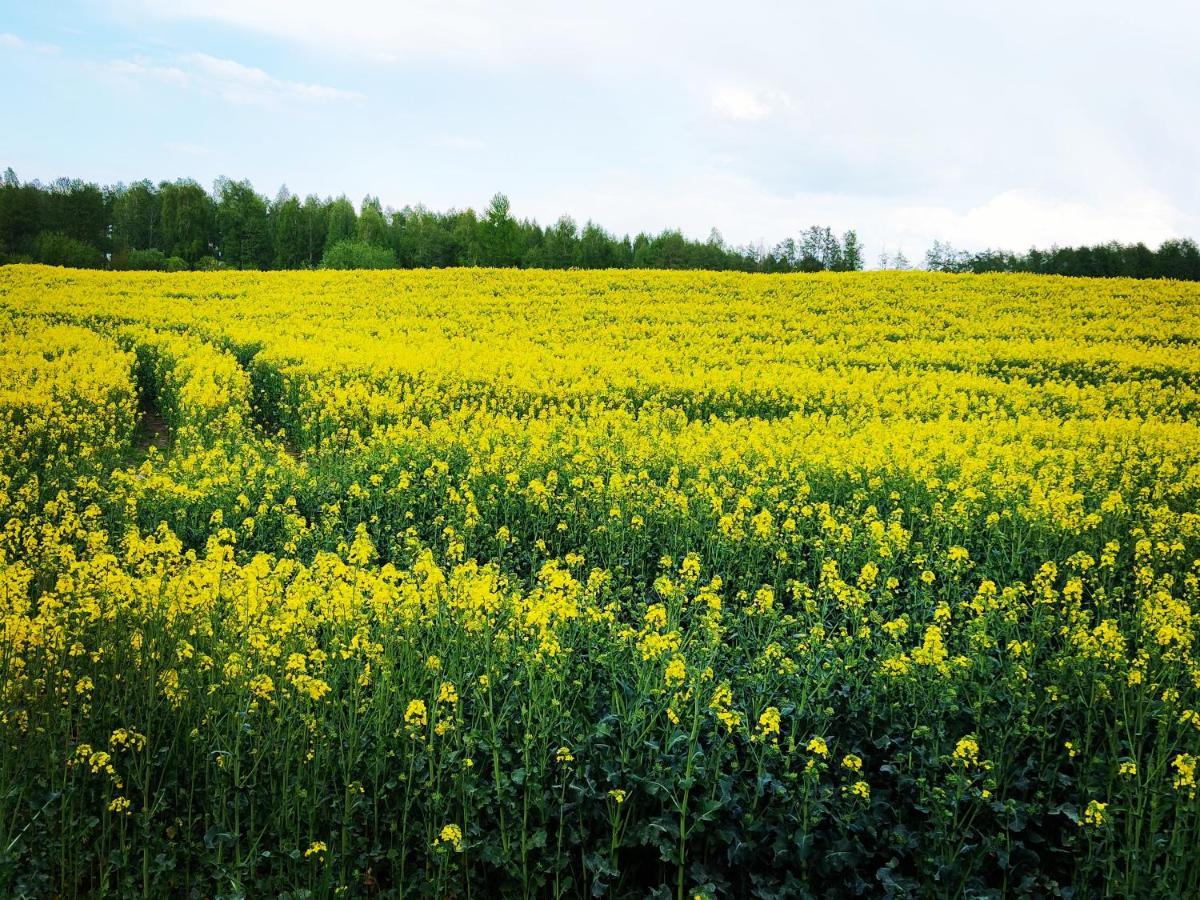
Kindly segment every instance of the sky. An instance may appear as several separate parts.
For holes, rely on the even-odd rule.
[[[515,215],[549,223],[565,213],[621,234],[675,227],[701,239],[715,227],[729,244],[774,243],[813,224],[857,230],[872,257],[900,250],[916,262],[934,239],[968,250],[1200,236],[1200,7],[1188,2],[918,0],[826,3],[609,0],[605,2],[341,0],[82,0],[0,0],[0,166],[11,166],[23,180],[72,176],[105,184],[190,177],[209,187],[218,175],[247,179],[269,197],[285,184],[295,194],[378,196],[386,207],[482,208],[497,190],[508,194]]]

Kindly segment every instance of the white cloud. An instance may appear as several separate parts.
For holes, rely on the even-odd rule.
[[[139,78],[151,78],[181,87],[193,86],[193,79],[189,73],[178,67],[157,65],[144,61],[115,60],[109,65],[110,70],[117,75]]]
[[[11,33],[0,33],[0,47],[17,51],[32,52],[47,54],[54,54],[60,52],[60,48],[56,45],[39,42],[29,41]]]
[[[579,62],[581,52],[601,41],[614,48],[621,34],[629,34],[628,19],[600,5],[567,6],[552,0],[525,0],[501,9],[481,0],[342,0],[333,16],[327,4],[311,0],[178,0],[168,5],[149,0],[114,0],[114,4],[139,15],[215,22],[307,45],[326,53],[390,63],[437,59],[469,63],[520,65],[543,61]]]
[[[420,196],[412,197],[413,179],[394,185],[399,199],[447,205],[505,189],[519,212],[551,221],[564,211],[623,231],[678,226],[702,238],[714,224],[731,240],[777,239],[815,222],[858,229],[865,240],[918,257],[934,237],[977,248],[1137,238],[1148,241],[1200,231],[1200,126],[1186,116],[1200,72],[1193,39],[1200,15],[1191,0],[1161,0],[1156,15],[1130,21],[1127,0],[1011,0],[1006,5],[924,0],[905,5],[856,0],[820,5],[749,0],[735,14],[715,0],[625,0],[572,4],[549,0],[341,0],[335,15],[319,0],[103,0],[137,34],[151,18],[162,34],[187,35],[198,22],[218,41],[223,34],[301,59],[321,59],[323,71],[367,72],[380,86],[362,128],[405,148],[407,169],[421,171]],[[248,66],[193,57],[146,63],[158,76],[242,102],[342,98],[336,89],[280,80]],[[369,191],[386,192],[392,158],[361,140],[353,149]],[[332,134],[311,175],[321,190],[340,193],[345,172],[330,173],[323,159],[341,148]],[[457,155],[483,149],[480,141],[457,127],[486,134],[489,149],[465,166]]]
[[[1097,243],[1111,240],[1144,241],[1152,246],[1167,238],[1197,232],[1200,221],[1179,211],[1166,196],[1148,191],[1116,192],[1102,199],[1066,200],[1029,190],[1004,191],[964,209],[894,197],[814,192],[775,194],[749,178],[718,169],[697,169],[668,180],[649,179],[634,171],[609,171],[596,187],[512,197],[516,213],[550,221],[566,208],[581,221],[590,217],[619,233],[662,229],[688,222],[691,237],[706,238],[710,227],[718,227],[727,241],[734,244],[774,243],[813,224],[828,225],[839,232],[854,228],[867,245],[868,262],[872,264],[881,249],[902,250],[916,263],[934,240],[948,240],[961,249],[976,250],[990,247],[1022,251],[1033,245]]]
[[[1158,242],[1179,234],[1185,219],[1166,196],[1152,191],[1125,191],[1117,189],[1100,200],[1069,200],[1024,190],[1011,190],[995,195],[982,204],[957,215],[936,209],[914,217],[926,235],[935,227],[941,229],[944,237],[949,237],[968,245],[1023,249],[1031,245],[1046,247],[1054,243],[1097,243],[1112,240]]]
[[[726,86],[717,88],[712,94],[711,109],[721,117],[741,122],[761,121],[769,117],[781,107],[791,107],[790,99],[785,93],[776,91],[758,92],[741,87]]]
[[[358,93],[318,84],[280,79],[258,68],[202,53],[189,53],[178,57],[171,65],[145,60],[117,60],[110,64],[110,70],[119,75],[138,78],[146,78],[220,97],[231,103],[244,104],[267,104],[285,100],[314,101],[342,101],[362,99]]]

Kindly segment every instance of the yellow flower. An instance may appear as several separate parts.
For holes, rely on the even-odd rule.
[[[461,852],[462,848],[463,833],[460,827],[456,824],[448,824],[443,826],[434,845],[448,845],[455,852]]]
[[[1173,779],[1173,785],[1176,790],[1187,791],[1190,798],[1195,798],[1197,785],[1196,779],[1197,763],[1197,757],[1191,754],[1181,753],[1172,760],[1172,767],[1176,770]]]
[[[1106,813],[1107,803],[1097,801],[1093,799],[1088,804],[1082,816],[1081,822],[1085,826],[1094,827],[1098,828],[1104,825],[1106,821]]]
[[[409,702],[404,717],[406,725],[411,729],[418,729],[428,724],[426,703],[420,699],[414,699]]]
[[[359,565],[365,565],[378,557],[378,553],[367,531],[365,524],[361,523],[357,527],[354,540],[350,547],[347,558],[349,562]]]
[[[863,763],[860,757],[854,754],[849,754],[843,757],[841,764],[845,769],[852,771],[861,771]]]
[[[963,737],[958,741],[952,755],[955,763],[966,769],[978,765],[980,748],[978,743],[973,736]]]
[[[868,782],[861,780],[857,780],[848,787],[846,791],[849,795],[858,797],[864,800],[869,800],[870,796],[870,788]]]
[[[732,692],[728,683],[721,683],[714,691],[708,707],[713,711],[717,718],[729,732],[742,723],[741,714],[729,709],[732,701]]]
[[[249,682],[249,687],[252,694],[256,697],[263,700],[270,700],[275,690],[273,679],[269,676],[265,674],[259,674],[252,677]]]
[[[556,752],[555,757],[557,762],[562,763],[568,763],[574,761],[575,758],[569,748],[565,746],[561,746]]]
[[[827,744],[823,737],[818,736],[811,738],[806,747],[807,751],[821,757],[828,756],[829,752]]]
[[[861,568],[858,580],[859,586],[865,590],[874,586],[878,577],[879,571],[878,565],[872,561],[868,561]]]
[[[327,853],[328,847],[326,843],[322,841],[313,841],[303,854],[307,858],[312,856]]]
[[[454,684],[448,681],[443,681],[441,684],[438,695],[438,702],[452,704],[456,703],[458,699],[458,694]]]
[[[1138,769],[1136,762],[1132,761],[1123,761],[1119,763],[1118,774],[1123,777],[1132,777],[1137,775]]]
[[[909,626],[908,617],[903,615],[897,618],[887,621],[882,626],[883,631],[891,638],[896,639],[907,633]]]
[[[773,608],[775,601],[775,594],[773,589],[769,586],[764,585],[757,590],[754,596],[754,606],[760,612],[768,612]]]
[[[625,801],[627,794],[623,789],[612,789],[608,791],[608,796],[618,805],[622,804]]]
[[[780,732],[781,718],[780,710],[776,707],[772,706],[766,708],[759,718],[759,723],[758,736],[764,739],[770,737],[778,736]]]
[[[922,646],[914,649],[911,654],[912,661],[919,665],[935,667],[941,671],[946,665],[948,654],[943,641],[943,632],[937,625],[928,626],[924,634]]]
[[[140,751],[144,749],[146,745],[146,736],[131,729],[123,728],[119,728],[114,731],[110,737],[109,744],[110,748],[121,748],[126,747],[135,751]]]
[[[302,687],[311,700],[316,701],[321,699],[330,692],[330,686],[324,680],[307,676],[302,676],[297,680],[297,684]]]
[[[664,679],[667,687],[675,687],[683,683],[686,678],[687,670],[686,663],[683,657],[677,654],[673,656],[666,667],[664,674]]]

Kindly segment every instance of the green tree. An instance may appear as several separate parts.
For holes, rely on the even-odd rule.
[[[814,272],[818,271],[837,270],[843,268],[842,247],[830,228],[813,225],[802,233],[799,249],[799,268],[803,271]]]
[[[841,252],[841,271],[857,271],[864,268],[864,258],[862,246],[855,230],[851,229],[843,233]]]
[[[769,254],[765,254],[763,258],[763,266],[767,272],[790,272],[796,270],[798,263],[798,250],[795,239],[788,237],[775,246]]]
[[[216,212],[220,259],[227,265],[241,269],[253,268],[264,269],[269,267],[273,258],[267,205],[264,199],[255,192],[249,181],[236,182],[222,177],[216,184],[217,201]]]
[[[546,229],[542,242],[540,264],[546,268],[564,269],[579,264],[580,243],[576,223],[571,217],[564,215],[553,225]]]
[[[344,240],[335,244],[325,252],[321,267],[329,269],[378,269],[393,268],[397,265],[394,252],[389,247],[383,247],[358,240]]]
[[[436,214],[421,206],[406,208],[394,216],[392,225],[393,245],[396,249],[400,265],[415,267],[450,266],[462,264],[453,231],[454,223],[449,217]]]
[[[130,250],[125,258],[126,268],[133,270],[140,270],[161,271],[167,268],[167,257],[162,251],[155,248],[144,250]]]
[[[108,230],[109,212],[106,196],[97,185],[77,179],[59,178],[41,193],[42,207],[40,223],[43,230],[62,234],[88,245],[102,250],[108,247],[109,239]]]
[[[57,232],[44,232],[37,238],[35,259],[43,264],[76,268],[100,268],[104,262],[103,256],[97,248],[64,234]]]
[[[486,213],[478,225],[479,247],[479,263],[486,266],[507,267],[517,265],[521,257],[520,236],[518,225],[510,213],[509,199],[503,193],[498,193],[492,198]]]
[[[616,241],[600,226],[589,220],[585,225],[579,240],[578,263],[581,267],[592,269],[620,267],[629,263],[621,261],[621,255]]]
[[[164,182],[158,187],[161,200],[161,220],[164,246],[171,256],[180,258],[193,266],[200,259],[211,254],[213,249],[215,226],[215,211],[213,199],[196,181],[182,179],[172,183]]]
[[[25,256],[33,258],[37,237],[42,230],[40,192],[36,185],[20,183],[14,171],[7,168],[0,186],[0,254],[7,256]]]
[[[344,195],[339,197],[329,205],[327,215],[327,228],[325,244],[326,250],[341,241],[355,239],[357,232],[357,215],[350,201]]]
[[[162,203],[155,186],[148,180],[143,180],[126,187],[118,187],[113,203],[112,214],[112,238],[114,247],[118,252],[136,249],[162,248]]]
[[[483,252],[481,245],[481,224],[472,208],[460,211],[453,210],[438,218],[448,236],[447,259],[444,265],[471,266],[485,264],[482,260]]]
[[[320,263],[325,247],[328,232],[329,204],[310,194],[305,200],[302,209],[302,227],[304,239],[306,265],[311,268],[317,267]]]
[[[369,195],[364,198],[357,224],[357,236],[358,240],[375,246],[386,247],[390,245],[389,227],[378,198]]]
[[[275,257],[274,264],[277,269],[288,269],[303,268],[308,262],[308,248],[303,209],[298,198],[290,194],[285,185],[280,190],[270,210]]]

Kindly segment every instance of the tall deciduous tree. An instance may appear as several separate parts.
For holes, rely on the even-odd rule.
[[[41,230],[40,191],[36,185],[20,183],[13,169],[9,168],[4,172],[3,182],[0,186],[0,252],[6,257],[33,256],[37,237]]]
[[[273,257],[266,201],[254,191],[249,181],[237,182],[222,178],[216,184],[217,205],[216,213],[221,261],[236,268],[269,268]]]
[[[578,232],[575,220],[565,214],[553,225],[546,229],[541,248],[541,266],[562,269],[577,265],[580,248]]]
[[[340,196],[329,205],[327,216],[327,231],[324,249],[328,249],[339,242],[356,238],[357,232],[357,215],[351,202],[344,196]]]
[[[307,235],[304,225],[304,212],[299,200],[288,192],[285,185],[280,191],[271,207],[270,214],[275,254],[274,264],[276,268],[285,269],[302,268],[308,263]]]
[[[161,220],[164,250],[170,256],[181,258],[191,265],[195,265],[199,259],[212,254],[215,237],[215,210],[213,198],[195,181],[181,179],[173,183],[164,182],[159,188],[161,203]]]
[[[388,247],[390,243],[388,223],[384,215],[378,198],[367,195],[363,201],[357,224],[357,237],[359,241],[378,247]]]
[[[112,238],[114,247],[118,252],[136,249],[162,249],[162,204],[156,187],[149,180],[143,180],[124,188],[118,187],[113,203],[112,220]]]
[[[854,271],[861,270],[864,266],[864,259],[862,246],[855,230],[851,229],[845,232],[842,239],[841,262],[841,268],[845,271]]]
[[[320,264],[325,247],[328,232],[329,204],[310,194],[305,200],[302,209],[302,222],[305,250],[305,265],[310,268],[314,268]]]

